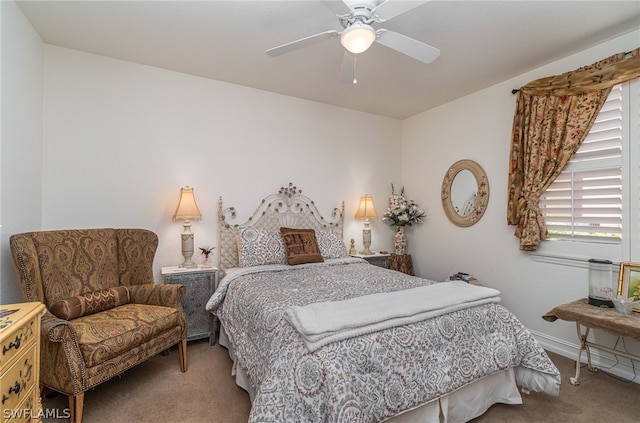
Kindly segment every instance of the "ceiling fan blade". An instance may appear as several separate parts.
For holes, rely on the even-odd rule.
[[[349,53],[350,52],[345,51],[342,62],[340,71],[340,75],[339,80],[341,84],[349,84],[356,83],[355,67],[356,65],[356,56]]]
[[[424,4],[431,0],[394,1],[392,0],[385,0],[374,9],[373,13],[379,17],[383,21],[392,19],[397,16]]]
[[[265,52],[270,56],[275,57],[292,51],[297,49],[311,45],[325,40],[330,39],[337,37],[340,33],[334,30],[330,30],[328,31],[310,36],[291,42],[269,49]]]
[[[345,15],[350,13],[351,11],[348,5],[342,0],[323,0],[324,5],[334,13],[337,15]]]
[[[439,49],[414,39],[401,34],[383,29],[376,30],[377,42],[424,63],[431,63],[441,54]]]

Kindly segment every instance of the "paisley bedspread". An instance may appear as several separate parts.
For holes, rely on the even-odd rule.
[[[283,317],[288,306],[347,299],[369,294],[407,289],[436,282],[377,267],[357,259],[337,259],[315,264],[294,266],[274,265],[240,269],[227,275],[207,304],[207,309],[218,316],[236,352],[238,363],[248,374],[256,393],[249,422],[378,422],[433,400],[500,370],[515,367],[518,383],[525,388],[557,395],[560,382],[559,372],[530,333],[515,316],[496,302],[459,310],[427,320],[382,330],[326,345],[312,352],[307,349],[300,335]]]

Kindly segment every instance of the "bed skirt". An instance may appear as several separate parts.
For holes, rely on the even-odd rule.
[[[409,410],[384,421],[390,423],[460,423],[469,421],[485,413],[490,406],[496,403],[515,404],[522,404],[522,398],[517,386],[514,369],[510,368],[490,375],[437,399],[410,410]],[[219,335],[219,344],[227,349],[233,362],[232,373],[238,386],[247,391],[252,403],[255,395],[248,376],[237,364],[235,353],[222,326]]]

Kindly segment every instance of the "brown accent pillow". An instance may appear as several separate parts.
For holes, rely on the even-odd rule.
[[[318,245],[314,229],[297,229],[281,227],[280,230],[285,246],[287,263],[291,265],[320,262],[324,261]]]
[[[58,301],[51,306],[50,310],[56,317],[66,320],[70,320],[113,308],[130,302],[130,293],[127,287],[122,286],[112,288],[98,291],[89,292]]]

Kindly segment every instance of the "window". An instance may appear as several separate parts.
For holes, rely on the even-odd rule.
[[[639,106],[638,79],[614,86],[588,135],[578,151],[558,178],[547,190],[540,200],[540,205],[548,231],[547,244],[560,244],[571,245],[572,250],[580,243],[599,244],[610,252],[606,255],[615,260],[628,259],[631,245],[638,245],[638,199],[640,191],[637,183],[639,176],[638,149]]]

